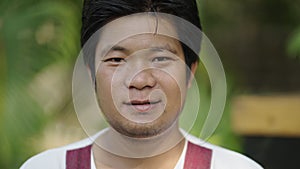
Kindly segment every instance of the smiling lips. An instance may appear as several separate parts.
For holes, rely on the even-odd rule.
[[[129,102],[124,104],[131,106],[133,106],[137,111],[141,112],[145,112],[151,109],[152,106],[159,103],[160,102],[161,102],[160,100],[158,101],[141,100],[140,100],[132,100]]]

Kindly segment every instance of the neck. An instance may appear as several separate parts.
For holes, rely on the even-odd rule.
[[[185,141],[179,130],[177,126],[169,130],[158,136],[153,137],[145,139],[137,138],[130,138],[122,135],[110,128],[107,132],[102,134],[96,141],[93,146],[93,152],[96,165],[99,168],[152,168],[174,168],[182,152],[184,147]]]
[[[175,124],[159,135],[147,138],[134,138],[123,135],[111,128],[105,133],[98,137],[95,143],[102,149],[113,154],[120,156],[131,158],[145,158],[159,155],[166,152],[176,146],[179,142],[183,140],[183,136],[180,132],[177,124]]]

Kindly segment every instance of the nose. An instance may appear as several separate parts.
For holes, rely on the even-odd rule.
[[[130,89],[136,89],[141,90],[145,88],[153,88],[156,84],[157,83],[155,77],[153,75],[153,71],[150,69],[146,69],[148,70],[143,70],[134,75],[133,77],[126,80],[126,86]]]

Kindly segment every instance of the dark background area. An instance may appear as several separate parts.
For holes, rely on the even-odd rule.
[[[299,50],[288,53],[288,48],[289,42],[296,32],[299,32],[300,18],[300,1],[282,0],[266,0],[262,1],[256,0],[247,0],[243,1],[233,0],[228,0],[220,2],[215,0],[201,2],[203,6],[201,13],[204,27],[204,31],[214,44],[219,53],[229,75],[233,77],[236,87],[245,91],[255,93],[278,92],[294,92],[300,90],[300,81]]]
[[[299,50],[300,46],[300,1],[286,0],[247,0],[243,1],[233,0],[222,1],[211,0],[207,1],[202,1],[202,19],[204,27],[204,31],[213,43],[218,51],[223,62],[227,77],[232,83],[233,93],[237,95],[242,94],[263,95],[284,94],[299,94],[300,90],[300,54]],[[299,136],[283,137],[264,136],[252,134],[253,135],[241,135],[242,148],[245,154],[256,160],[267,169],[294,169],[299,168],[299,157],[300,143]]]

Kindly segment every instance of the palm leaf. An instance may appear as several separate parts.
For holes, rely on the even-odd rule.
[[[40,104],[29,93],[28,86],[37,74],[48,66],[58,62],[70,62],[76,58],[79,47],[79,22],[80,14],[77,10],[80,5],[65,1],[36,1],[32,0],[20,1],[15,1],[3,0],[0,5],[0,44],[1,68],[0,72],[1,76],[0,89],[1,94],[0,107],[1,126],[0,127],[1,136],[0,141],[1,146],[0,153],[0,168],[18,168],[24,160],[34,153],[36,153],[33,145],[29,145],[26,139],[41,132],[43,127],[46,123],[48,118]]]

